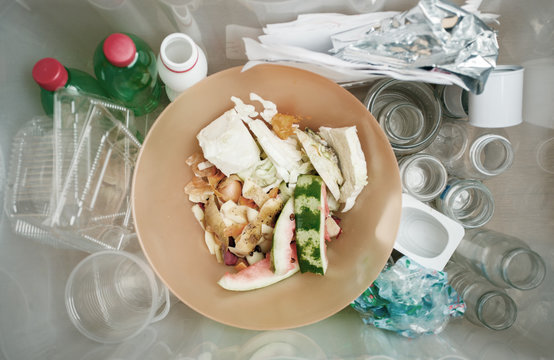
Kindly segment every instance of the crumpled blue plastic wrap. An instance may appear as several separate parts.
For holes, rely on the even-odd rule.
[[[450,318],[463,316],[465,309],[465,305],[459,295],[447,282],[447,273],[425,268],[405,257],[401,257],[394,265],[385,268],[370,287],[350,305],[360,313],[364,323],[373,325],[379,328],[396,332],[401,335],[408,337],[414,337],[425,334],[437,334],[444,329]]]

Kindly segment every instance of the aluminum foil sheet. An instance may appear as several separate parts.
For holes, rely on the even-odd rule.
[[[332,39],[336,56],[350,62],[378,65],[386,64],[393,69],[410,69],[419,68],[434,71],[443,71],[452,73],[461,78],[471,92],[478,94],[482,92],[490,72],[494,69],[498,55],[498,44],[495,32],[476,15],[444,0],[422,0],[413,9],[382,21],[379,27],[364,29],[359,28],[335,35]]]

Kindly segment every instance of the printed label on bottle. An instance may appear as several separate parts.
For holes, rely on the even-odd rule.
[[[444,190],[439,197],[442,201],[443,200],[449,190],[451,186],[451,184],[447,184]]]

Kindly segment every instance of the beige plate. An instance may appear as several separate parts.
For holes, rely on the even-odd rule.
[[[390,255],[399,225],[401,210],[401,188],[397,164],[392,150],[375,119],[353,95],[331,81],[312,73],[288,67],[261,64],[243,73],[240,68],[232,68],[210,76],[185,92],[164,110],[151,129],[143,145],[135,171],[132,191],[134,219],[139,239],[146,256],[161,279],[179,299],[196,311],[218,322],[242,328],[262,330],[292,328],[316,322],[334,314],[350,304],[377,276]],[[329,267],[326,275],[299,274],[266,288],[245,292],[233,292],[222,289],[216,282],[224,273],[234,269],[217,263],[214,257],[209,254],[203,239],[203,232],[191,213],[191,204],[182,189],[193,175],[184,160],[191,154],[200,150],[195,136],[202,128],[233,106],[230,97],[236,96],[248,102],[250,91],[276,103],[280,112],[299,115],[305,119],[300,125],[316,129],[320,126],[339,127],[356,125],[368,166],[369,182],[360,195],[353,209],[341,215],[343,232],[339,238],[328,244]]]

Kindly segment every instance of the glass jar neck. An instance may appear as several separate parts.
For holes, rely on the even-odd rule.
[[[485,326],[493,330],[503,330],[509,328],[515,321],[517,313],[516,306],[513,300],[503,292],[494,290],[485,293],[481,296],[476,304],[476,315],[480,322]]]
[[[430,201],[440,195],[446,186],[448,174],[446,169],[442,163],[436,157],[426,154],[416,154],[404,158],[399,161],[400,174],[403,187],[410,194],[422,202]]]
[[[479,181],[475,180],[456,180],[447,184],[447,188],[440,197],[440,207],[443,213],[448,216],[459,222],[466,228],[477,228],[486,224],[492,217],[494,210],[494,200],[492,194],[488,188]]]
[[[544,280],[546,272],[546,267],[544,262],[540,256],[535,252],[527,248],[516,248],[505,255],[502,261],[501,268],[501,275],[505,282],[514,288],[521,290],[529,290],[538,287]]]
[[[496,176],[508,169],[513,162],[514,154],[512,146],[509,140],[500,135],[494,134],[486,134],[477,138],[472,144],[469,151],[469,157],[472,165],[480,174],[487,176]]]

